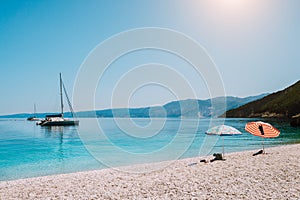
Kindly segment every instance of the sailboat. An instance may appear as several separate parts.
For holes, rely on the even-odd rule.
[[[40,119],[36,117],[36,106],[34,103],[34,112],[33,116],[28,117],[27,120],[30,121],[39,121]]]
[[[50,115],[46,115],[45,119],[37,123],[37,125],[46,126],[70,126],[79,125],[79,121],[78,120],[74,120],[74,112],[72,107],[68,96],[64,85],[62,80],[61,73],[59,74],[60,82],[60,98],[61,112],[60,114]],[[63,89],[68,103],[68,105],[69,105],[73,120],[65,118],[64,119],[64,114],[63,107],[64,109],[63,100]]]

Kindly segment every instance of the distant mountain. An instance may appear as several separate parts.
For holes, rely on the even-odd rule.
[[[0,118],[27,118],[33,116],[33,114],[31,113],[18,113],[20,114],[16,114],[4,115],[0,116]],[[47,115],[56,114],[58,113],[36,113],[35,117],[36,116],[38,118],[43,118]],[[68,115],[69,115],[69,113],[65,113]]]
[[[299,81],[287,88],[281,91],[276,92],[264,97],[264,98],[251,102],[240,107],[235,109],[229,110],[225,113],[226,117],[247,117],[245,118],[252,117],[281,117],[279,118],[285,117],[289,118],[298,114],[300,114],[300,81]]]
[[[249,102],[262,98],[268,94],[262,94],[262,95],[247,97],[248,98],[230,97],[232,96],[224,97],[219,97],[211,99],[204,100],[190,99],[170,102],[162,106],[156,106],[140,108],[126,108],[110,109],[91,111],[85,111],[77,112],[76,115],[78,117],[94,117],[105,118],[118,117],[123,118],[127,117],[136,118],[147,118],[151,117],[158,118],[162,118],[166,117],[171,118],[199,118],[216,117],[220,115],[226,111],[230,109],[236,108]],[[21,114],[16,114],[10,115],[0,116],[0,118],[27,118],[33,114],[27,113],[23,113]],[[52,113],[37,113],[37,118],[43,118],[47,115]],[[71,115],[68,111],[65,114],[66,117],[70,117]],[[224,100],[226,100],[226,107],[220,106],[223,105]]]
[[[170,102],[162,106],[158,106],[138,108],[130,108],[108,109],[104,110],[90,111],[78,112],[77,115],[79,117],[101,117],[105,118],[114,117],[118,117],[125,118],[123,117],[140,118],[147,118],[151,117],[158,118],[162,118],[166,117],[171,118],[199,118],[216,117],[220,115],[229,109],[236,108],[249,102],[255,100],[260,99],[268,94],[264,94],[245,98],[231,97],[219,97],[212,99],[203,100],[191,99]],[[222,103],[226,99],[226,108],[221,107]],[[213,106],[211,102],[215,102]]]

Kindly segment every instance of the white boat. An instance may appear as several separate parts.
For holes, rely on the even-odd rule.
[[[30,121],[39,121],[40,119],[36,117],[36,106],[34,103],[34,112],[33,116],[28,117],[27,120]]]
[[[61,74],[60,72],[60,88],[61,112],[60,114],[50,115],[46,115],[45,119],[37,123],[37,125],[46,126],[70,126],[79,125],[79,120],[75,120],[74,117],[74,112],[70,102],[64,85],[62,81]],[[63,88],[67,99],[73,119],[70,119],[64,118],[63,103],[63,96],[62,92]]]

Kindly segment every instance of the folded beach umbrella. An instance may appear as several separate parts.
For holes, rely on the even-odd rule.
[[[263,121],[258,121],[256,122],[250,122],[246,124],[245,129],[245,130],[254,135],[257,136],[264,138],[271,138],[278,137],[280,133],[280,131],[268,123],[262,122]],[[263,148],[263,153],[264,151],[264,139],[262,142]]]
[[[205,133],[209,135],[214,135],[227,136],[238,135],[243,134],[240,131],[233,127],[225,125],[220,125],[218,126],[213,127],[209,129],[205,132]],[[223,154],[224,156],[224,140],[222,137],[222,142]]]

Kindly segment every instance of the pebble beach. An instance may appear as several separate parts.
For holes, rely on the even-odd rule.
[[[0,182],[0,199],[6,200],[9,199],[300,199],[300,144],[295,144],[270,148],[266,149],[266,154],[262,154],[255,156],[251,155],[259,150],[233,153],[225,155],[226,161],[200,162],[201,159],[211,160],[213,156],[188,158],[169,162],[167,167],[164,162],[123,167],[116,169],[106,169],[90,171],[31,178]],[[153,170],[152,166],[165,166],[158,170]]]

